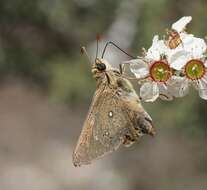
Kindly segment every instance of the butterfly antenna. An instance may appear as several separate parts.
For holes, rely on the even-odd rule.
[[[122,49],[117,45],[113,42],[112,41],[108,41],[110,42],[107,42],[102,53],[102,57],[100,58],[103,58],[106,51],[106,48],[110,45],[112,45],[118,49],[125,54],[133,59],[135,59],[137,58],[133,56],[128,53]]]
[[[99,44],[100,36],[98,34],[96,37],[96,55],[95,60],[96,60],[98,56]]]
[[[90,58],[85,47],[81,47],[81,51],[80,49],[81,53],[81,54],[85,54],[90,63],[93,64],[93,63]]]

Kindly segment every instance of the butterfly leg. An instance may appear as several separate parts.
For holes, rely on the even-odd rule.
[[[141,136],[142,138],[143,134],[143,133],[141,129],[139,128],[134,129],[136,128],[132,126],[135,126],[131,123],[133,125],[128,126],[127,129],[129,130],[125,131],[123,138],[123,145],[127,147],[131,146],[134,142],[139,140]]]
[[[125,135],[123,141],[124,146],[128,147],[132,145],[135,141],[135,139],[134,139],[129,135]]]
[[[129,135],[131,134],[126,134],[123,139],[123,144],[125,147],[129,147],[130,146],[136,141],[138,141],[138,140],[142,135],[141,130],[138,134],[137,132],[137,130],[135,135],[135,133],[132,135],[133,134]]]

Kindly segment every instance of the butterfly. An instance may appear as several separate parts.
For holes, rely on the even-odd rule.
[[[82,129],[80,136],[73,154],[73,162],[74,166],[79,166],[89,164],[94,160],[98,159],[118,149],[121,145],[128,146],[132,145],[135,141],[139,140],[144,134],[155,135],[155,130],[152,123],[152,120],[141,104],[140,99],[136,93],[130,81],[123,76],[122,69],[118,70],[111,67],[109,63],[104,58],[96,58],[94,63],[92,65],[92,74],[96,81],[96,90],[92,100],[92,102]],[[86,52],[84,48],[81,51]]]

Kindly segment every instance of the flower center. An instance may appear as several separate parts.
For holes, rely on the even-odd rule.
[[[172,71],[171,70],[169,66],[166,62],[162,61],[156,61],[151,65],[150,70],[150,75],[152,79],[153,80],[157,82],[166,82],[171,76]]]
[[[196,80],[201,79],[204,75],[206,71],[204,63],[200,60],[192,59],[194,60],[190,60],[189,63],[188,61],[185,67],[185,73],[186,77],[187,77],[192,80]]]

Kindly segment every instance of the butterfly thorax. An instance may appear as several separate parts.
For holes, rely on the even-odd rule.
[[[132,85],[127,79],[123,78],[123,76],[116,70],[112,70],[108,71],[100,72],[96,70],[92,70],[92,71],[94,75],[93,75],[97,83],[97,86],[99,86],[99,84],[105,84],[112,89],[116,90],[120,89],[125,92],[127,93],[131,93],[137,96],[135,90],[134,90]]]
[[[97,82],[97,86],[98,85],[101,83],[109,83],[106,85],[115,88],[116,88],[117,85],[115,84],[117,83],[116,80],[117,77],[120,76],[120,72],[116,69],[111,67],[111,66],[106,60],[102,59],[96,58],[94,65],[92,67],[92,72],[93,76]]]

